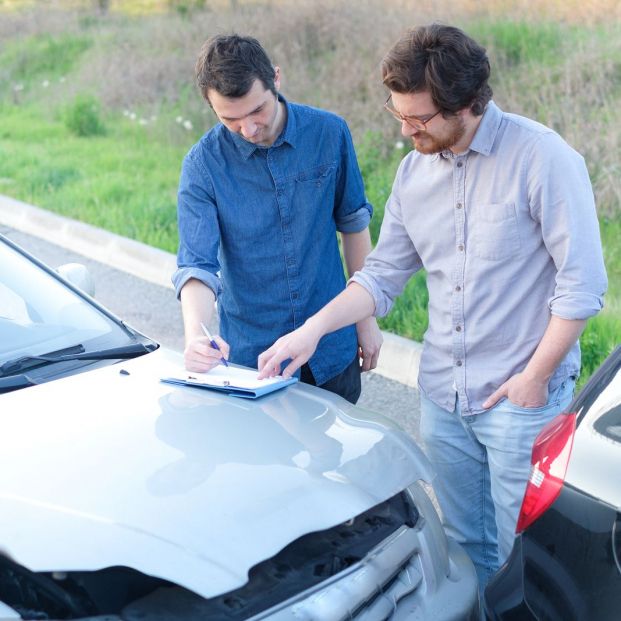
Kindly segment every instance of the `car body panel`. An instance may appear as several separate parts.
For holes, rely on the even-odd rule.
[[[11,608],[0,602],[0,621],[11,621],[18,620],[22,619],[21,615],[20,615],[15,611]]]
[[[618,618],[621,607],[621,571],[615,571],[611,559],[613,553],[614,525],[619,516],[615,509],[566,485],[552,507],[530,526],[526,533],[518,536],[508,560],[490,582],[485,593],[486,619],[509,621],[517,618],[523,621],[549,619],[567,621],[613,620]]]
[[[385,621],[426,621],[480,621],[476,575],[471,561],[462,548],[452,540],[448,543],[450,566],[446,574],[436,581],[428,574],[429,564],[424,562],[424,550],[430,534],[421,529],[409,529],[404,527],[372,551],[364,561],[353,566],[319,585],[256,615],[243,618],[247,621]],[[180,589],[158,589],[124,609],[122,615],[123,621],[158,621],[175,618],[173,611],[184,610],[183,621],[194,621],[198,619],[225,619],[228,615],[210,616],[206,609],[206,602]],[[394,567],[401,568],[395,576]]]
[[[0,619],[37,618],[193,621],[200,618],[273,621],[304,618],[364,621],[434,619],[441,621],[478,618],[479,604],[475,568],[461,547],[446,536],[423,482],[433,483],[432,467],[409,436],[387,419],[318,388],[299,383],[253,401],[223,395],[210,390],[162,383],[161,378],[183,373],[183,359],[132,329],[62,278],[0,235],[0,256],[10,256],[14,269],[0,273],[0,286],[9,293],[0,300],[4,350],[0,397],[0,534]],[[105,355],[103,360],[50,360],[58,351]],[[54,348],[43,339],[50,324],[63,338]],[[25,350],[19,330],[28,331],[33,343]],[[82,337],[86,316],[96,332]],[[127,359],[109,358],[110,352],[127,354]]]
[[[9,468],[0,470],[0,513],[1,551],[33,571],[93,570],[120,564],[177,583],[207,598],[245,584],[249,569],[301,535],[336,525],[391,497],[418,479],[431,480],[428,461],[404,433],[365,411],[357,419],[355,407],[314,387],[298,385],[253,401],[224,397],[204,389],[169,386],[159,379],[182,368],[182,357],[162,349],[137,358],[0,396],[0,449]]]
[[[568,412],[577,414],[577,423],[567,469],[559,494],[552,504],[517,537],[509,558],[489,583],[485,591],[484,608],[486,618],[497,621],[557,619],[565,621],[599,620],[606,621],[619,618],[621,607],[621,434],[621,348],[617,348],[601,366],[569,407]]]
[[[590,495],[601,499],[621,511],[621,437],[616,441],[596,430],[595,425],[602,415],[621,406],[621,370],[619,369],[614,377],[589,408],[576,431],[572,452],[565,479],[567,483],[578,489],[584,490]]]

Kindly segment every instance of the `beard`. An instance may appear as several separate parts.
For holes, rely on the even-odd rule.
[[[440,153],[454,146],[464,136],[466,129],[465,122],[460,115],[447,119],[448,125],[441,134],[431,134],[425,131],[421,131],[411,138],[414,148],[422,154],[431,154]]]

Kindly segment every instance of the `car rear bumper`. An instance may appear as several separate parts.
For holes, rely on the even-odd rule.
[[[516,538],[511,554],[486,588],[483,606],[486,619],[496,621],[558,619],[565,621],[599,619],[618,619],[621,608],[621,571],[614,565],[615,525],[620,516],[616,509],[566,484],[554,504],[521,535]]]

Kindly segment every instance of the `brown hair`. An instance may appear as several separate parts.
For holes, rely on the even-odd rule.
[[[242,97],[248,93],[256,79],[260,80],[266,89],[277,95],[274,79],[275,75],[275,70],[267,54],[259,42],[253,38],[233,34],[231,35],[217,35],[207,40],[202,47],[196,64],[195,71],[198,86],[204,98],[208,101],[208,91],[213,89],[223,96],[233,98]]]
[[[490,65],[484,48],[458,28],[437,24],[415,28],[408,31],[396,42],[383,59],[381,67],[383,83],[392,91],[403,94],[424,91],[428,91],[436,105],[446,114],[453,114],[462,109],[469,108],[475,116],[481,116],[492,95],[492,90],[488,83]]]

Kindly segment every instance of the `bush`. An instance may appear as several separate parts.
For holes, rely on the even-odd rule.
[[[66,111],[65,122],[70,131],[79,136],[85,137],[105,134],[105,127],[101,118],[101,107],[99,102],[95,97],[87,95],[78,95]]]
[[[581,374],[576,386],[577,393],[583,387],[593,373],[604,360],[620,343],[621,327],[621,320],[616,316],[603,312],[589,320],[580,340],[581,352]]]

